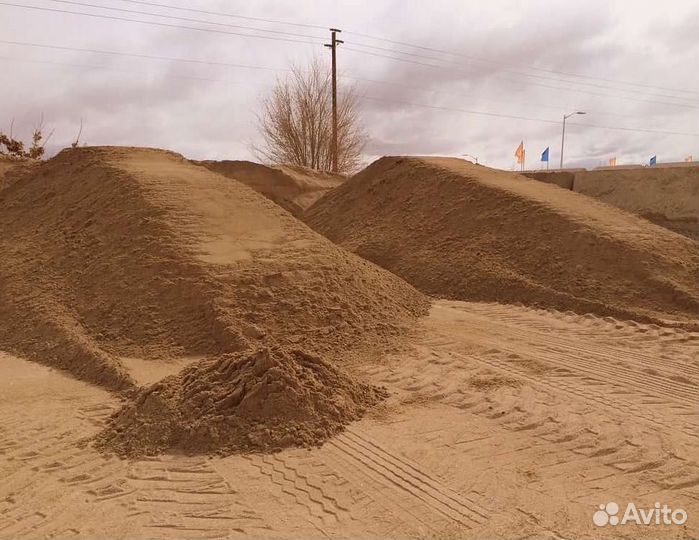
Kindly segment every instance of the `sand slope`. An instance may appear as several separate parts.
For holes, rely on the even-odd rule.
[[[70,370],[74,375],[114,388],[128,388],[135,383],[122,358],[171,360],[194,359],[270,344],[290,345],[331,357],[399,334],[407,320],[426,309],[423,297],[403,281],[330,243],[250,188],[190,163],[177,154],[156,150],[106,147],[66,150],[0,193],[0,348]]]
[[[529,179],[450,158],[391,158],[383,158],[322,198],[307,211],[304,218],[309,225],[337,243],[398,274],[424,292],[445,298],[505,302],[516,302],[645,321],[670,321],[694,328],[699,302],[696,279],[699,268],[699,258],[693,241],[627,213],[575,193]]]
[[[527,177],[549,183],[587,195],[617,207],[637,214],[652,222],[694,239],[699,238],[699,167],[649,167],[619,168],[587,171],[583,169],[570,171],[532,172],[523,173]]]
[[[326,192],[340,185],[346,180],[345,176],[315,170],[299,166],[276,166],[272,167],[247,161],[225,161],[205,161],[200,163],[211,170],[228,177],[238,180],[281,206],[293,214],[298,215]]]
[[[699,167],[672,167],[664,168],[644,167],[646,168],[594,171],[586,171],[575,174],[574,190],[620,208],[633,212],[657,224],[696,239],[699,235]]]

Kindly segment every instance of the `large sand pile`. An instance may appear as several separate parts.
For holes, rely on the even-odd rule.
[[[340,249],[246,186],[187,162],[180,155],[158,150],[119,148],[83,148],[64,151],[0,193],[0,348],[68,370],[80,377],[113,388],[130,388],[135,385],[121,358],[170,359],[185,357],[208,357],[271,344],[301,348],[331,359],[364,345],[378,344],[401,331],[411,318],[426,310],[426,299],[409,285],[374,265]]]
[[[453,299],[524,303],[559,309],[593,313],[650,322],[666,321],[695,328],[699,302],[696,277],[699,271],[699,256],[693,241],[590,198],[514,174],[476,166],[462,160],[446,158],[382,158],[343,185],[327,194],[305,213],[306,222],[327,237],[403,277],[418,288],[430,294]]]
[[[326,192],[340,185],[346,180],[345,176],[315,170],[298,166],[277,166],[271,167],[247,161],[205,161],[200,163],[213,171],[228,177],[233,178],[247,185],[284,208],[294,215],[299,215]]]
[[[312,446],[321,444],[386,396],[386,391],[357,382],[321,359],[300,351],[286,353],[280,350],[261,349],[253,353],[228,355],[217,360],[199,363],[142,391],[132,404],[127,406],[113,416],[108,427],[99,438],[99,445],[122,455],[154,454],[168,449],[190,453],[215,451],[224,452],[272,451],[291,446]]]
[[[633,169],[586,171],[576,173],[573,189],[577,192],[596,198],[604,202],[635,213],[655,223],[695,239],[699,238],[699,167],[645,167]]]
[[[33,160],[20,160],[10,159],[1,155],[0,156],[0,191],[7,188],[24,175],[31,171],[32,168],[38,166],[40,162]]]

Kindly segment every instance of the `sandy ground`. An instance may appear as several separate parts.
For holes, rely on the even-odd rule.
[[[359,363],[353,369],[393,393],[385,405],[318,449],[222,458],[167,455],[134,462],[97,454],[89,441],[120,403],[109,393],[50,368],[5,355],[0,357],[0,538],[328,538],[335,537],[446,538],[506,537],[511,538],[695,538],[699,511],[697,452],[699,369],[695,360],[699,334],[611,319],[496,304],[437,301],[403,350],[381,364]],[[592,515],[599,504],[613,502],[647,508],[657,502],[686,510],[690,517],[685,526],[593,526]]]

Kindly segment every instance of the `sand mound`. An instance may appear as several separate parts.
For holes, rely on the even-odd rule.
[[[306,222],[332,240],[394,272],[427,293],[452,299],[524,303],[559,309],[647,321],[668,321],[695,327],[699,303],[696,279],[699,267],[696,245],[690,240],[590,198],[514,174],[476,166],[462,160],[446,158],[382,158],[321,199],[304,214]]]
[[[586,171],[575,174],[574,190],[612,205],[635,213],[657,224],[695,239],[699,238],[699,167],[669,167],[665,168],[645,167],[644,168],[594,171]]]
[[[401,280],[329,242],[253,190],[166,151],[126,148],[82,148],[64,151],[0,192],[0,337],[0,348],[65,369],[80,377],[120,390],[135,385],[121,358],[164,359],[208,357],[275,343],[297,347],[332,358],[361,347],[378,345],[402,331],[411,318],[425,311],[426,299]]]
[[[40,162],[33,160],[19,160],[9,159],[0,155],[0,191],[10,186],[24,175],[29,173],[34,167],[38,166]]]
[[[125,455],[155,454],[167,450],[183,451],[188,453],[217,451],[225,453],[259,451],[272,451],[292,446],[312,446],[321,444],[387,395],[385,391],[356,381],[317,357],[298,351],[286,353],[280,350],[261,349],[254,353],[229,355],[212,361],[199,363],[140,392],[134,401],[113,416],[108,427],[98,438],[98,446]]]
[[[279,166],[271,167],[247,161],[205,161],[199,163],[215,172],[240,181],[284,208],[294,215],[298,215],[328,191],[340,185],[346,180],[345,176],[315,170],[298,166]]]
[[[588,171],[584,169],[565,171],[555,171],[525,172],[524,176],[549,183],[593,197],[606,203],[634,213],[656,224],[694,239],[699,239],[699,167],[650,167],[618,168]]]

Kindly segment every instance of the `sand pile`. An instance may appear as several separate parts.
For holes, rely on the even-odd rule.
[[[425,297],[398,278],[336,246],[248,187],[195,165],[168,151],[127,148],[81,148],[66,150],[0,192],[0,342],[0,349],[66,369],[82,378],[119,390],[135,386],[123,358],[170,359],[209,357],[272,344],[302,348],[331,359],[365,346],[378,346],[402,332],[412,319],[426,310]]]
[[[387,395],[385,391],[356,381],[319,358],[300,351],[284,352],[279,349],[261,349],[253,353],[227,355],[219,359],[196,364],[141,391],[135,400],[112,417],[110,424],[98,439],[98,446],[128,456],[159,453],[166,450],[175,450],[189,453],[218,451],[223,453],[278,450],[286,447],[320,445]]]
[[[307,223],[337,243],[394,272],[427,293],[445,298],[527,304],[653,322],[666,321],[695,328],[699,303],[696,277],[699,271],[699,257],[694,242],[627,213],[584,196],[514,174],[476,166],[462,160],[446,158],[382,158],[310,207],[304,217]]]
[[[574,187],[575,191],[598,199],[612,205],[635,213],[657,224],[695,239],[699,238],[699,167],[643,167],[645,168],[591,171],[576,173]]]
[[[30,172],[32,168],[38,166],[39,162],[32,160],[21,160],[9,159],[0,155],[0,191],[7,188],[24,175]]]
[[[294,215],[298,215],[328,191],[340,185],[346,180],[345,176],[315,170],[298,166],[277,166],[271,167],[247,161],[205,161],[200,164],[219,174],[238,180],[283,207]]]

